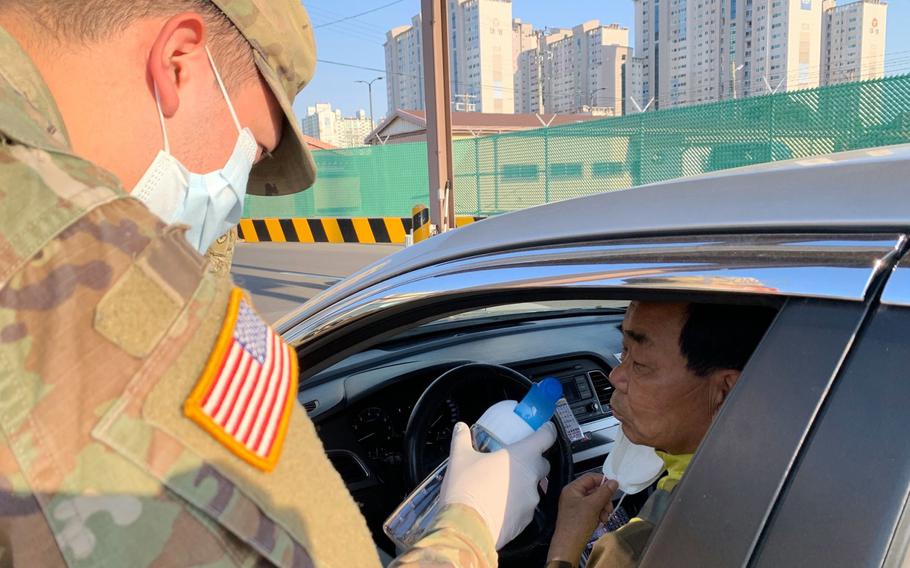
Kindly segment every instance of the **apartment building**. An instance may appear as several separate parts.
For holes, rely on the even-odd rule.
[[[320,103],[313,106],[308,107],[306,116],[302,120],[302,130],[304,134],[334,146],[343,148],[350,147],[363,146],[366,138],[374,128],[372,122],[364,110],[360,110],[352,117],[344,117],[340,109],[332,109],[331,104],[325,103]]]
[[[652,108],[664,108],[769,92],[778,89],[807,88],[819,85],[817,69],[821,55],[821,0],[636,0],[636,55],[642,59],[642,92],[637,93],[644,101],[655,99]]]
[[[886,5],[883,0],[862,0],[838,6],[835,0],[634,0],[636,7],[636,73],[640,73],[640,82],[627,81],[626,98],[654,102],[650,108],[660,108],[789,90],[811,88],[826,84],[879,76],[883,73]]]
[[[629,30],[616,24],[602,26],[598,20],[592,20],[575,27],[564,37],[553,41],[549,46],[549,54],[545,60],[546,77],[544,95],[545,108],[547,112],[564,113],[583,112],[592,107],[606,109],[602,114],[621,114],[622,100],[622,65],[630,55]]]
[[[514,100],[514,66],[512,8],[511,0],[449,0],[449,35],[451,92],[455,109],[492,113],[513,113],[515,109]],[[397,109],[424,110],[424,95],[422,75],[423,59],[422,35],[420,31],[420,15],[413,17],[411,25],[398,27],[388,32],[385,45],[386,67],[390,80],[387,86],[389,115]]]
[[[737,18],[737,28],[742,34],[736,46],[736,65],[744,65],[737,77],[740,81],[742,95],[747,96],[773,92],[818,87],[822,82],[819,71],[823,38],[822,29],[822,0],[740,0]]]
[[[644,91],[644,83],[645,77],[644,68],[646,60],[640,57],[630,57],[623,68],[622,71],[624,75],[624,105],[623,114],[631,114],[647,110],[649,101],[642,99]]]
[[[425,100],[422,64],[422,41],[421,16],[418,14],[412,18],[412,24],[394,28],[386,33],[385,51],[386,83],[389,116],[398,108],[423,109]]]
[[[599,21],[592,20],[570,29],[554,29],[536,32],[537,45],[524,50],[517,56],[515,76],[516,107],[522,112],[570,113],[593,112],[602,115],[613,115],[622,113],[623,86],[622,67],[631,55],[629,44],[629,30],[617,24],[601,25]]]
[[[553,70],[550,62],[553,56],[552,45],[572,35],[572,29],[565,29],[555,28],[544,31],[540,30],[533,30],[533,43],[528,47],[524,47],[517,55],[514,75],[515,105],[517,113],[542,113],[546,112],[544,101],[552,98],[552,82]]]
[[[884,76],[885,35],[887,12],[887,3],[881,0],[861,0],[839,5],[831,0],[824,5],[824,19],[825,39],[822,51],[821,74],[825,85],[878,78]]]
[[[531,73],[535,64],[532,56],[538,48],[541,33],[534,29],[533,24],[523,22],[519,19],[513,19],[512,26],[513,87],[515,113],[522,113],[540,112],[540,100],[536,101],[537,105],[532,111],[532,106],[535,102],[531,93],[538,89],[539,73]],[[527,68],[524,75],[520,77],[519,73],[523,66]]]

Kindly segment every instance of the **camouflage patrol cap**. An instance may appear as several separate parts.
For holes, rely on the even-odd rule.
[[[316,48],[310,19],[300,0],[211,0],[233,23],[252,46],[256,65],[280,104],[286,118],[280,142],[270,157],[261,160],[252,170],[247,191],[251,195],[275,196],[293,194],[308,188],[315,180],[315,164],[303,137],[300,126],[292,107],[295,96],[308,84],[313,75],[316,61]]]

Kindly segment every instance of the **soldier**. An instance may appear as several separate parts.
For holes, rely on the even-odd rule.
[[[313,182],[314,166],[303,145],[290,103],[312,74],[315,54],[309,21],[298,0],[2,0],[0,10],[0,566],[96,566],[255,565],[355,567],[379,565],[365,520],[326,457],[313,425],[296,403],[297,357],[256,314],[247,295],[227,278],[209,273],[201,252],[235,223],[245,192],[275,195],[294,193]],[[547,472],[541,452],[555,440],[553,430],[544,430],[503,452],[474,453],[466,427],[460,424],[453,439],[452,460],[442,496],[444,509],[426,537],[396,561],[399,566],[426,565],[490,566],[496,563],[495,548],[512,538],[531,518],[538,480]]]
[[[235,226],[226,233],[218,238],[209,248],[205,256],[210,260],[209,271],[218,275],[226,275],[230,273],[234,251],[236,246],[237,236],[237,230]]]

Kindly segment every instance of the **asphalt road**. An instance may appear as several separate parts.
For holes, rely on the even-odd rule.
[[[400,250],[400,245],[325,244],[275,243],[264,242],[260,243],[239,243],[235,252],[232,273],[237,284],[250,291],[257,309],[267,321],[273,322],[343,278],[381,258]]]

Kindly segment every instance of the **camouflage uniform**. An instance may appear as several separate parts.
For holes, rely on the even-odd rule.
[[[189,396],[205,372],[228,324],[229,302],[237,293],[230,280],[207,272],[207,262],[188,245],[181,227],[166,227],[139,202],[127,195],[113,176],[72,153],[61,116],[42,78],[15,40],[0,27],[0,566],[96,566],[255,565],[355,567],[379,565],[375,548],[359,510],[326,456],[314,427],[300,407],[292,402],[287,408],[287,434],[277,460],[268,474],[241,458],[183,413]],[[398,566],[438,565],[491,566],[497,562],[491,536],[476,511],[455,505],[444,512],[424,541],[397,561]],[[233,6],[232,19],[255,20],[257,1],[216,0]],[[276,182],[268,192],[289,189]],[[280,145],[294,148],[294,139]]]
[[[234,251],[236,246],[237,236],[237,230],[235,226],[228,232],[217,239],[209,248],[205,255],[209,260],[209,271],[218,275],[226,275],[230,273]]]

